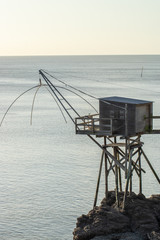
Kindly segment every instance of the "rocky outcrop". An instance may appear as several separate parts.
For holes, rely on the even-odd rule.
[[[93,209],[87,215],[83,215],[77,219],[77,223],[73,233],[74,237],[72,238],[75,240],[87,240],[91,239],[100,240],[115,240],[122,239],[129,240],[136,239],[142,240],[146,239],[155,240],[160,240],[160,195],[153,195],[149,198],[146,198],[143,194],[137,195],[133,193],[127,197],[126,205],[124,210],[122,210],[123,193],[120,194],[120,203],[118,209],[115,198],[115,193],[113,192],[109,192],[108,199],[103,199],[100,206]]]

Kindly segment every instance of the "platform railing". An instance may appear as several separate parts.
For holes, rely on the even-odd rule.
[[[112,135],[112,119],[110,118],[99,118],[99,114],[95,114],[93,115],[89,115],[76,118],[75,121],[76,134],[84,134],[101,135]]]

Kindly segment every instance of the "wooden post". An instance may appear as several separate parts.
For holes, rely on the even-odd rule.
[[[100,181],[102,169],[103,160],[104,154],[104,150],[102,153],[100,164],[99,173],[98,177],[96,190],[94,202],[93,208],[96,206],[98,195]]]
[[[139,192],[141,195],[142,191],[142,177],[141,164],[141,157],[140,146],[138,149],[138,157],[139,161],[138,159],[139,171]],[[140,137],[139,135],[139,139],[138,143],[140,143]]]
[[[128,134],[128,110],[127,112],[128,108],[127,110],[127,104],[125,104],[125,135],[127,138]]]
[[[151,164],[149,160],[142,149],[143,148],[140,148],[143,155],[148,164],[156,178],[160,185],[160,180],[154,169]]]
[[[118,166],[118,170],[119,182],[119,187],[121,193],[122,191],[122,181],[121,174],[121,170]],[[117,150],[117,160],[119,161],[120,160],[119,156],[119,152]]]
[[[129,180],[130,186],[129,194],[131,195],[132,189],[132,158],[130,162],[130,167],[129,172],[130,170],[130,176]],[[130,144],[130,140],[128,140],[129,145]],[[132,153],[130,150],[131,154],[132,154]],[[132,156],[131,155],[131,157],[132,157]]]
[[[142,191],[142,177],[141,164],[141,158],[140,147],[139,149],[138,155],[139,161],[139,192],[141,195]]]
[[[127,108],[127,104],[125,104],[125,130],[126,144],[126,148],[125,153],[126,157],[125,166],[125,178],[127,178],[127,168],[128,154],[128,149],[127,151],[128,145],[128,139],[127,141],[128,133],[128,115]]]
[[[105,152],[105,197],[107,201],[108,195],[108,171],[107,156]],[[106,140],[106,136],[104,136],[104,145],[106,150],[106,144],[107,144]]]
[[[116,197],[117,206],[119,207],[119,196],[118,181],[118,168],[116,163],[115,166],[115,183],[116,187],[115,191]],[[118,161],[117,157],[117,153],[116,146],[113,147],[114,151],[114,156]],[[114,137],[114,141],[116,144],[116,137]]]
[[[128,140],[126,136],[125,141],[125,177],[127,180],[127,168],[128,154]]]
[[[129,152],[129,163],[127,177],[125,189],[123,201],[123,210],[125,208],[125,204],[128,191],[129,179],[130,179],[131,169],[132,157],[132,153],[133,149],[130,149]]]
[[[119,184],[120,192],[122,192],[122,179],[121,174],[121,170],[118,166],[119,174]]]
[[[130,196],[132,192],[132,169],[131,169],[130,182]]]

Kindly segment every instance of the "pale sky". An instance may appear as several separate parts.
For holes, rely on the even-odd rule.
[[[15,55],[83,55],[133,54],[160,54],[160,0],[0,0],[0,56]]]

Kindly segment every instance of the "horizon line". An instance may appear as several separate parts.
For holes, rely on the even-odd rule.
[[[60,56],[64,57],[67,56],[65,57],[69,56],[67,57],[72,56],[70,57],[74,56],[72,57],[77,56],[159,56],[160,54],[160,53],[158,54],[153,54],[147,53],[149,54],[54,54],[56,55],[52,54],[43,54],[45,55],[41,54],[25,55],[0,55],[0,57],[55,57],[53,56],[58,57],[62,57]]]

